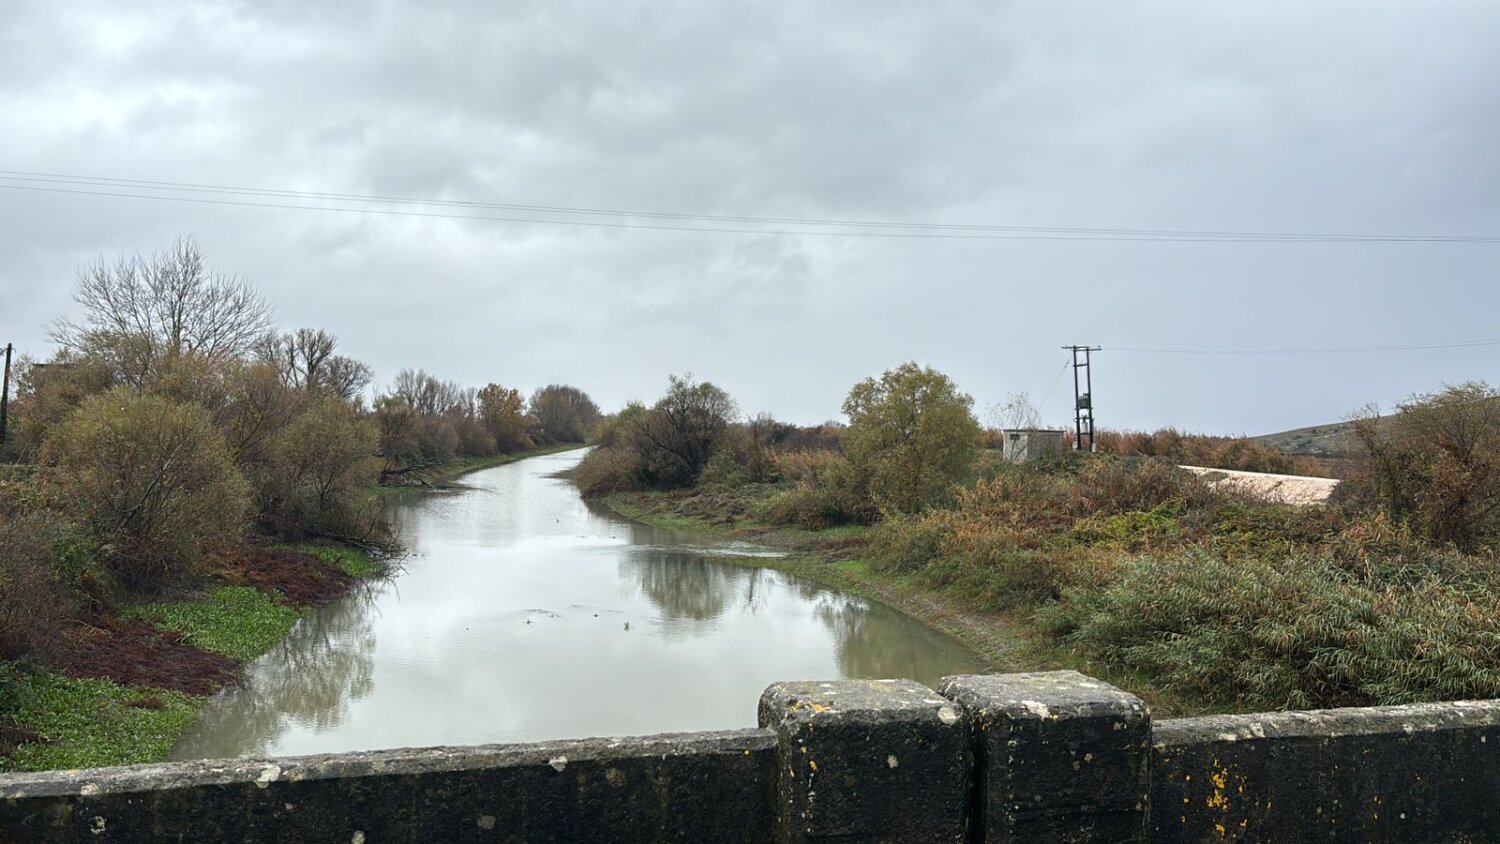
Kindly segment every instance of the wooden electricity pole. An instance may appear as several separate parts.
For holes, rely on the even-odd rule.
[[[8,428],[8,403],[13,345],[7,342],[4,351],[3,381],[0,381],[0,445],[4,444],[7,438]]]

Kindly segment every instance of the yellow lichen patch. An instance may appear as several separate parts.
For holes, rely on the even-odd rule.
[[[1205,802],[1208,807],[1214,809],[1225,810],[1229,809],[1229,802],[1225,793],[1228,775],[1227,769],[1216,769],[1210,778],[1214,788],[1213,792]]]
[[[817,768],[816,761],[809,759],[809,766],[811,771],[816,772]]]

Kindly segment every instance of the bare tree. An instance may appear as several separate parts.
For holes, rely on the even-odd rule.
[[[189,355],[215,361],[246,354],[271,327],[271,308],[253,287],[240,279],[210,270],[193,239],[184,236],[167,251],[150,256],[119,257],[113,264],[102,259],[80,269],[74,298],[84,309],[83,322],[59,321],[50,333],[53,340],[68,349],[98,357],[110,363],[124,382],[138,388],[153,379],[164,361]]]
[[[1007,394],[1005,401],[991,406],[987,414],[987,420],[991,427],[1007,430],[1022,430],[1035,429],[1040,426],[1040,414],[1027,393],[1022,391]]]
[[[366,364],[335,353],[338,339],[322,329],[301,328],[293,332],[265,336],[259,343],[260,358],[276,366],[285,384],[313,393],[330,394],[352,400],[372,381],[372,372]]]
[[[402,369],[397,375],[388,393],[404,398],[417,413],[427,417],[440,415],[452,410],[462,409],[473,404],[473,392],[452,381],[443,381],[421,370]]]

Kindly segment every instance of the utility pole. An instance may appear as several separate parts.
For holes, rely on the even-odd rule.
[[[0,445],[4,444],[7,438],[8,428],[8,397],[10,382],[11,364],[13,349],[13,344],[7,343],[4,350],[4,364],[3,381],[0,381]]]
[[[1091,381],[1091,351],[1101,351],[1102,347],[1072,345],[1061,347],[1072,352],[1075,387],[1075,450],[1082,450],[1085,435],[1088,441],[1088,451],[1092,452],[1096,450]]]

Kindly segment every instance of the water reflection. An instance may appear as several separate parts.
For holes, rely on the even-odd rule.
[[[278,646],[248,668],[244,685],[225,691],[205,711],[196,726],[179,740],[173,758],[188,759],[204,757],[203,748],[225,745],[237,747],[243,755],[264,755],[292,725],[322,732],[337,726],[348,713],[351,703],[367,696],[373,689],[373,655],[377,639],[371,621],[377,596],[393,586],[388,582],[364,584],[352,595],[301,620]]]
[[[774,680],[906,676],[930,683],[943,675],[984,669],[962,645],[886,608],[770,570],[725,563],[722,556],[766,551],[632,523],[583,503],[570,483],[550,476],[576,463],[578,452],[533,459],[470,475],[465,489],[406,496],[393,502],[393,515],[412,554],[401,577],[319,610],[300,623],[285,643],[250,666],[244,688],[216,698],[176,750],[176,758],[314,753],[396,747],[751,727],[759,693]]]
[[[620,565],[622,576],[639,580],[642,593],[659,609],[664,618],[710,621],[721,616],[730,608],[752,614],[758,610],[757,588],[770,573],[766,570],[741,567],[686,553],[662,551],[634,557]]]

